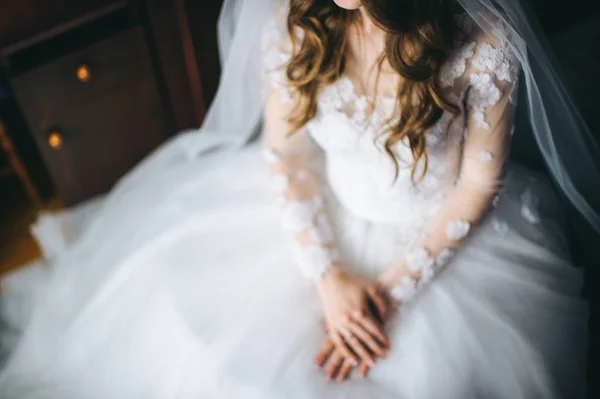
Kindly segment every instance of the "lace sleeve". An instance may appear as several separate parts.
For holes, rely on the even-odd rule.
[[[292,242],[294,259],[303,274],[309,278],[319,278],[330,267],[339,261],[339,255],[334,246],[333,235],[315,173],[311,166],[310,151],[311,141],[305,128],[295,131],[287,120],[296,103],[294,91],[286,84],[285,63],[290,59],[291,45],[287,31],[279,28],[280,24],[267,27],[266,38],[266,66],[267,94],[265,124],[265,134],[266,138],[265,159],[269,163],[273,186],[277,196],[284,229],[289,232]]]
[[[504,177],[505,164],[507,160],[514,121],[514,96],[518,78],[519,64],[506,44],[494,37],[479,33],[476,38],[464,45],[460,54],[440,76],[441,84],[463,94],[466,114],[466,128],[462,151],[461,175],[454,191],[429,223],[421,239],[412,246],[408,253],[395,269],[398,275],[394,280],[401,282],[392,289],[392,294],[400,303],[408,301],[451,259],[452,255],[494,203]]]

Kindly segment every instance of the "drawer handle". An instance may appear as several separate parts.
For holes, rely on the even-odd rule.
[[[52,149],[56,150],[60,150],[62,147],[64,141],[64,137],[62,133],[58,130],[53,130],[48,134],[47,139],[48,144]]]
[[[92,72],[90,67],[86,64],[82,64],[77,68],[76,73],[76,75],[78,80],[83,83],[86,83],[90,81],[92,76]]]

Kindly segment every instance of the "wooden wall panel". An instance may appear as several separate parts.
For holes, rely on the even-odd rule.
[[[93,19],[99,14],[107,13],[126,4],[128,0],[56,0],[52,1],[44,0],[2,0],[0,16],[0,55],[13,52],[32,44],[48,36],[55,35],[81,23],[87,19]]]
[[[204,115],[204,107],[194,107],[191,80],[200,78],[198,71],[189,71],[186,64],[184,44],[188,42],[182,38],[182,28],[179,23],[178,11],[176,5],[176,0],[146,0],[147,28],[151,36],[150,43],[156,53],[162,75],[173,114],[176,130],[181,130],[199,125]]]
[[[202,83],[204,104],[210,105],[217,89],[220,70],[217,41],[217,23],[220,10],[222,4],[222,0],[208,0],[204,1],[190,0],[183,0],[185,3],[190,32],[193,42],[195,54]]]

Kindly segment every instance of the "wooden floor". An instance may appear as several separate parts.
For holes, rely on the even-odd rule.
[[[38,209],[28,198],[17,180],[7,180],[0,181],[0,275],[3,275],[11,271],[40,257],[40,251],[35,240],[29,233],[29,226],[36,220]],[[43,208],[56,209],[61,206],[58,200],[52,200],[47,204],[43,204]]]

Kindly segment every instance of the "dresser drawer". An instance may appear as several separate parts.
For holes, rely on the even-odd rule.
[[[12,79],[13,87],[16,92],[23,107],[28,109],[32,115],[43,115],[51,110],[55,110],[70,105],[75,102],[85,101],[113,90],[129,80],[135,79],[137,74],[148,65],[148,56],[141,30],[137,28],[131,28],[118,34],[85,47],[67,55],[51,61],[20,74]]]
[[[13,89],[34,139],[50,172],[51,177],[59,195],[66,204],[71,205],[108,190],[116,180],[165,139],[170,131],[165,115],[142,30],[138,27],[133,27],[11,78]]]

